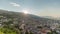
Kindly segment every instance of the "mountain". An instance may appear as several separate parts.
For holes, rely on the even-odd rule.
[[[60,20],[53,19],[47,18],[42,17],[30,14],[25,14],[20,12],[16,12],[4,10],[0,10],[0,22],[4,23],[3,22],[11,20],[12,21],[14,22],[11,24],[15,24],[19,25],[19,27],[23,24],[25,24],[27,29],[34,31],[32,32],[37,31],[37,26],[41,25],[44,26],[42,25],[47,25],[51,26],[52,24],[56,23],[60,24]],[[2,16],[4,17],[1,17]],[[2,20],[3,21],[1,21],[1,20]],[[32,29],[31,30],[31,28],[32,28]]]
[[[52,19],[56,20],[60,20],[60,17],[56,17],[48,16],[41,16],[44,18]]]

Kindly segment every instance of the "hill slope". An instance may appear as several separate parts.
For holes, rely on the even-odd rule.
[[[32,31],[37,31],[37,30],[36,26],[43,25],[41,26],[46,25],[52,26],[51,25],[55,23],[56,23],[60,24],[60,20],[56,20],[52,19],[44,18],[34,15],[21,13],[9,11],[4,10],[0,10],[0,24],[2,22],[3,24],[3,22],[14,21],[10,24],[14,24],[19,26],[19,28],[22,24],[26,24],[25,25],[27,29],[31,29],[32,27]],[[2,20],[3,21],[1,21],[1,20]]]

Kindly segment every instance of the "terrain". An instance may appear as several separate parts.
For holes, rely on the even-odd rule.
[[[7,29],[10,30],[9,33],[11,31],[10,28],[13,29],[15,29],[16,30],[15,33],[16,34],[16,31],[19,31],[21,27],[22,29],[26,30],[29,30],[35,33],[36,34],[38,34],[36,33],[40,30],[36,27],[39,26],[45,26],[43,25],[51,26],[56,23],[60,24],[60,20],[53,19],[49,18],[46,18],[34,15],[30,14],[25,14],[21,12],[16,12],[4,10],[0,10],[0,28],[4,27],[2,28],[7,28],[6,31]],[[12,32],[14,32],[14,30],[13,31],[9,34],[14,34]],[[25,24],[24,25],[24,26],[21,25]],[[24,28],[22,28],[22,27],[23,27]],[[2,30],[3,30],[4,29],[2,29]],[[2,32],[1,31],[1,33],[2,33]]]

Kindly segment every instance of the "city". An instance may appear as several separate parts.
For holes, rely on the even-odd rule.
[[[0,34],[60,34],[60,0],[0,0]]]
[[[31,15],[31,14],[28,14],[24,16],[24,14],[23,13],[19,13],[19,14],[18,13],[15,14],[15,12],[14,13],[13,12],[5,12],[3,11],[3,12],[1,12],[2,10],[0,10],[0,29],[3,32],[7,34],[9,34],[10,31],[9,30],[11,30],[12,32],[10,34],[14,34],[14,33],[12,33],[12,32],[15,32],[15,34],[19,33],[18,34],[25,34],[27,32],[27,34],[30,34],[31,33],[31,34],[60,34],[60,20],[56,20],[56,19],[48,19],[48,18],[37,17],[39,16]],[[12,31],[12,30],[15,30],[15,31]],[[21,14],[20,16],[19,14]],[[17,16],[17,17],[14,17]],[[3,29],[3,28],[5,28]],[[4,29],[6,29],[4,30]],[[18,32],[16,33],[16,32]],[[2,28],[2,29],[1,28]],[[7,30],[7,31],[6,31]]]

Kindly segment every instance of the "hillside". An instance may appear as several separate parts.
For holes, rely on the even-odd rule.
[[[29,30],[32,30],[32,32],[38,31],[37,28],[37,26],[42,25],[40,26],[49,25],[50,26],[54,24],[55,23],[56,23],[60,24],[60,20],[56,20],[47,18],[40,17],[35,15],[30,14],[26,14],[19,12],[21,13],[9,11],[4,10],[0,10],[0,24],[3,24],[1,26],[5,25],[2,23],[10,21],[8,24],[18,25],[17,26],[17,28],[21,28],[19,27],[23,24],[25,24],[25,28]]]

